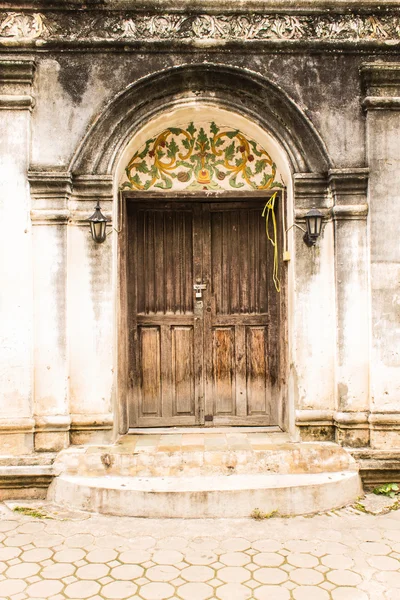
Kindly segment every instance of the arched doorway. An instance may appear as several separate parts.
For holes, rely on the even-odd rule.
[[[126,361],[128,373],[126,393],[129,427],[191,426],[266,426],[285,427],[287,331],[286,299],[287,275],[283,257],[287,187],[291,196],[290,173],[284,154],[275,140],[252,121],[234,112],[206,103],[193,103],[164,113],[152,120],[131,140],[120,161],[119,182],[123,234],[120,270],[124,273],[122,295],[126,313],[124,328],[128,333]]]

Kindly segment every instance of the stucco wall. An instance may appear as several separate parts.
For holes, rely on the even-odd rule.
[[[3,285],[0,334],[2,342],[0,425],[5,433],[2,452],[30,452],[34,430],[37,450],[58,449],[69,443],[108,439],[122,427],[118,403],[123,402],[118,386],[118,284],[117,269],[118,233],[114,230],[103,246],[94,245],[85,221],[98,197],[118,227],[117,174],[127,142],[122,130],[118,139],[118,119],[123,123],[123,107],[132,112],[128,92],[150,77],[182,68],[181,94],[175,94],[157,82],[148,110],[161,110],[164,95],[181,102],[186,93],[192,103],[201,102],[205,93],[217,106],[225,92],[227,102],[235,75],[229,74],[230,88],[223,89],[225,67],[237,68],[236,111],[268,129],[268,118],[274,119],[272,134],[279,137],[279,121],[287,137],[284,112],[278,115],[279,98],[292,104],[300,125],[293,121],[293,145],[300,148],[291,156],[283,133],[281,146],[295,195],[288,211],[288,225],[295,221],[304,225],[304,212],[316,205],[324,214],[323,234],[316,248],[306,248],[296,227],[288,233],[290,254],[288,300],[288,426],[295,437],[336,439],[348,445],[399,446],[400,380],[399,249],[397,229],[398,106],[394,103],[376,110],[362,103],[366,96],[380,93],[366,90],[360,68],[390,50],[393,55],[382,56],[387,63],[396,59],[397,46],[385,47],[377,40],[364,40],[362,54],[352,38],[331,50],[324,41],[304,43],[300,37],[277,41],[237,42],[229,48],[220,41],[150,44],[119,43],[111,46],[90,38],[79,49],[71,39],[52,41],[52,30],[47,26],[47,40],[37,52],[32,40],[8,39],[1,61],[1,84],[0,132],[6,143],[1,146],[0,214],[6,229],[0,239],[3,254],[9,258],[0,266]],[[91,162],[78,162],[108,119],[107,114],[116,114],[109,170],[83,168]],[[249,97],[242,74],[250,81],[268,81],[278,100],[264,116],[254,113],[257,99]],[[211,72],[205,91],[193,75],[198,66]],[[131,135],[152,119],[142,98],[140,117]],[[313,131],[315,144],[304,140],[300,131]],[[385,97],[397,96],[395,79]],[[24,44],[30,55],[19,55]],[[27,75],[26,64],[35,65]],[[323,160],[318,164],[316,146]],[[21,84],[12,73],[18,72]]]

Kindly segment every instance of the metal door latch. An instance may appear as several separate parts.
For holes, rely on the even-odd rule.
[[[196,293],[195,294],[195,298],[197,299],[201,299],[202,297],[202,290],[205,290],[207,286],[206,284],[194,284],[193,287]]]

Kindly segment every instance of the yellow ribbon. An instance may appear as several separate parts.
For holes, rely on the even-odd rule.
[[[271,243],[274,248],[273,278],[274,285],[277,292],[280,292],[280,283],[278,269],[278,260],[279,256],[278,249],[277,226],[275,213],[274,210],[275,202],[278,192],[275,192],[270,198],[266,204],[263,210],[262,215],[266,220],[266,232],[267,238]],[[269,229],[269,223],[270,215],[272,219],[273,231],[273,237],[270,236]]]

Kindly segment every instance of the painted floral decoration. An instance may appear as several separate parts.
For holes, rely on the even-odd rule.
[[[235,189],[252,190],[267,190],[284,187],[275,180],[277,168],[268,152],[253,140],[248,138],[238,130],[219,127],[213,122],[200,124],[197,129],[192,121],[186,128],[171,127],[163,131],[157,136],[146,141],[145,145],[134,154],[126,168],[126,179],[121,188],[142,191],[153,189],[164,190],[176,189],[189,191],[204,190],[231,190]]]

